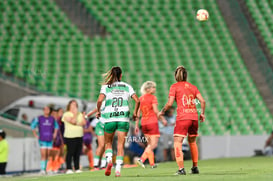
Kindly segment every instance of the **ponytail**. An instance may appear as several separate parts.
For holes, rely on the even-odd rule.
[[[110,69],[107,73],[103,74],[104,79],[104,83],[102,84],[110,85],[116,81],[120,81],[121,80],[121,76],[122,72],[121,68],[116,66],[117,67],[112,67],[111,70]]]
[[[183,67],[185,66],[178,66],[176,69],[175,74],[175,78],[177,82],[187,81],[187,70]]]

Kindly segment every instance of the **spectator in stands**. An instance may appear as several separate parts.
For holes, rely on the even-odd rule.
[[[53,145],[53,141],[56,137],[58,128],[58,125],[54,118],[55,117],[50,116],[50,110],[49,106],[45,106],[43,110],[44,111],[44,115],[42,115],[34,119],[31,124],[31,128],[34,136],[39,139],[39,141],[41,156],[40,168],[41,168],[40,174],[45,174],[46,172],[47,165],[49,154],[50,148],[51,150]],[[38,127],[39,135],[37,134],[35,128]]]
[[[62,118],[62,122],[63,121],[65,126],[64,135],[65,142],[67,146],[66,165],[67,169],[66,173],[69,174],[73,174],[71,162],[73,157],[74,166],[76,171],[76,173],[81,173],[80,166],[79,168],[80,156],[82,151],[83,137],[83,127],[86,123],[85,116],[85,112],[83,115],[82,113],[78,111],[78,105],[76,101],[77,100],[71,100],[68,104],[65,112]]]
[[[6,167],[8,159],[8,155],[9,149],[8,143],[5,138],[6,136],[6,134],[4,130],[0,129],[0,175],[5,175],[6,173]]]
[[[273,154],[273,130],[270,135],[265,144],[264,153],[264,155],[268,156],[272,156]]]
[[[167,126],[161,128],[160,130],[162,134],[163,145],[164,151],[163,153],[164,157],[164,161],[169,161],[169,155],[171,156],[171,159],[172,161],[175,160],[174,149],[174,145],[173,147],[174,141],[173,136],[175,123],[176,119],[176,115],[174,114],[175,110],[175,109],[173,106],[165,112],[164,116],[167,122]],[[170,150],[170,155],[169,153]]]

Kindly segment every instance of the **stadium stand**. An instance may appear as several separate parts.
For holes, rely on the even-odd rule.
[[[272,116],[267,108],[242,60],[218,8],[214,0],[209,0],[205,2],[201,0],[169,1],[162,0],[146,1],[140,4],[136,1],[118,0],[79,0],[102,25],[106,27],[109,36],[104,38],[97,36],[91,39],[83,35],[69,20],[52,0],[19,0],[15,1],[9,0],[0,1],[2,29],[0,36],[0,58],[5,61],[2,72],[12,74],[43,91],[48,91],[54,94],[75,96],[95,101],[99,93],[101,78],[101,74],[112,66],[117,65],[121,66],[124,72],[123,76],[136,90],[139,95],[140,85],[147,80],[154,80],[157,84],[157,95],[160,108],[167,100],[169,87],[174,81],[173,72],[177,66],[182,64],[188,69],[189,81],[196,85],[207,101],[206,122],[200,125],[200,135],[223,135],[229,131],[232,135],[262,134],[272,130]],[[195,12],[201,7],[211,12],[210,20],[206,22],[199,22],[195,20]]]
[[[248,8],[251,14],[251,15],[255,22],[263,38],[266,43],[268,48],[270,51],[271,55],[273,55],[273,44],[272,40],[273,36],[273,23],[271,20],[271,18],[273,14],[273,1],[267,0],[260,1],[258,0],[247,0],[249,1],[245,1]]]

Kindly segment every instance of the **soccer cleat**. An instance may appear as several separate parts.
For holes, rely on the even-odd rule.
[[[120,177],[121,175],[119,171],[116,171],[115,173],[115,177]]]
[[[183,167],[182,169],[178,170],[175,175],[186,175],[186,172]]]
[[[145,166],[141,160],[142,159],[138,159],[137,162],[137,164],[143,168],[145,168]]]
[[[105,171],[105,176],[110,176],[111,174],[111,170],[113,165],[112,162],[109,162]]]
[[[194,174],[199,174],[199,170],[198,167],[192,167],[191,169],[191,173]]]
[[[155,165],[151,166],[152,169],[157,168],[158,165],[157,164],[153,164]]]

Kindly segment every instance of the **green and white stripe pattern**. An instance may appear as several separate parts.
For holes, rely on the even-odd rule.
[[[125,122],[129,122],[129,114],[130,116],[129,107],[129,100],[132,95],[136,93],[135,92],[132,87],[128,84],[124,82],[115,82],[111,85],[103,85],[100,92],[106,96],[105,101],[105,108],[102,115],[101,115],[105,123],[108,122],[120,122],[118,121]]]

